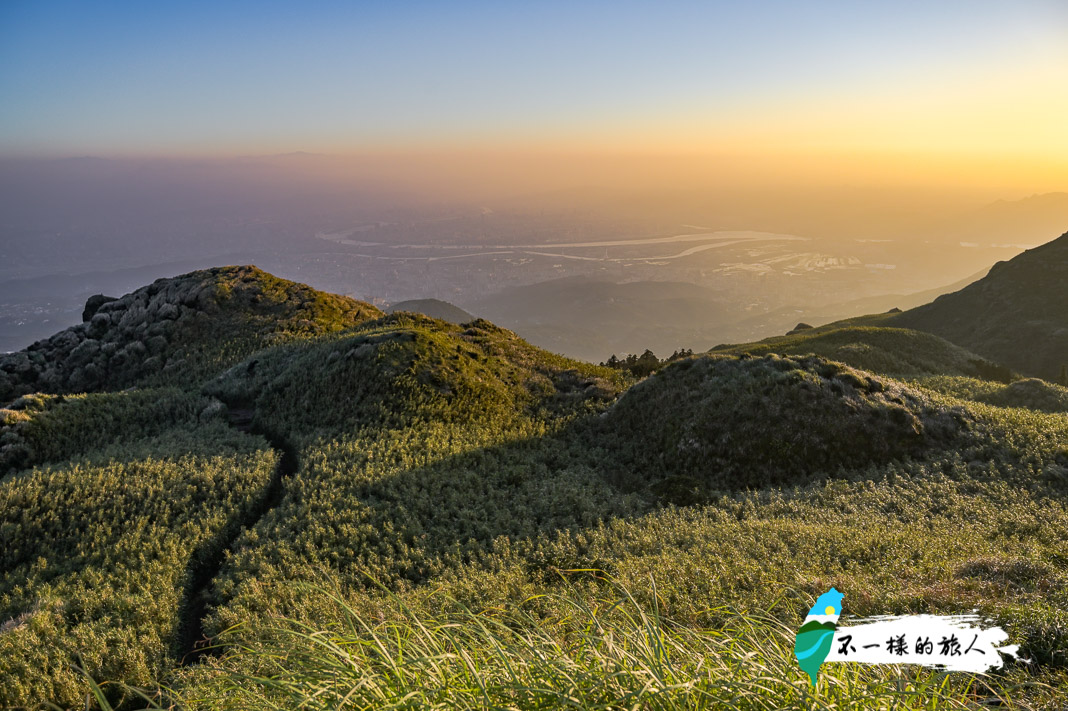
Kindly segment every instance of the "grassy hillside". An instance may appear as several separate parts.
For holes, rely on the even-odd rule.
[[[622,478],[633,487],[649,486],[677,503],[693,503],[707,498],[709,493],[800,482],[838,472],[903,459],[923,460],[938,452],[963,448],[973,441],[974,418],[964,408],[933,400],[915,389],[818,357],[792,358],[773,355],[758,358],[708,357],[686,359],[669,365],[655,377],[632,387],[608,414],[601,438],[620,458],[634,452]]]
[[[892,708],[972,708],[999,698],[1008,709],[1063,704],[1068,675],[1068,415],[1063,388],[1025,380],[1007,384],[986,378],[974,355],[920,332],[864,326],[814,331],[677,361],[639,383],[623,373],[554,356],[483,320],[457,325],[412,314],[380,315],[359,306],[345,315],[325,308],[308,324],[260,332],[232,350],[219,346],[179,383],[114,392],[21,396],[2,410],[0,507],[0,704],[83,707],[91,684],[73,666],[104,682],[104,699],[117,702],[125,684],[174,690],[155,701],[184,708]],[[990,678],[902,667],[829,666],[814,692],[792,658],[792,634],[816,596],[832,585],[845,592],[849,615],[980,610],[1005,626],[1033,664],[1014,664]],[[206,635],[217,648],[207,654],[195,643]]]
[[[893,318],[892,313],[844,321],[817,328],[792,332],[785,336],[775,337],[749,344],[716,346],[713,353],[765,355],[772,353],[796,355],[814,354],[846,363],[857,368],[897,378],[915,378],[933,375],[951,375],[1001,380],[1010,380],[1013,374],[1007,369],[936,336],[918,331],[882,326]]]
[[[13,706],[46,700],[66,706],[77,704],[85,691],[85,678],[71,666],[77,661],[101,676],[147,685],[165,675],[183,656],[179,644],[197,574],[237,531],[259,503],[275,465],[275,454],[263,440],[234,432],[203,397],[175,390],[62,398],[21,398],[5,414],[4,441],[17,437],[26,459],[39,464],[31,469],[17,469],[0,480],[0,530],[4,536],[0,560],[0,617],[5,621],[0,636],[0,705]]]

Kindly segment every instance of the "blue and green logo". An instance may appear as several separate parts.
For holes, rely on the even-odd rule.
[[[832,588],[817,598],[795,638],[794,654],[801,668],[808,675],[811,686],[816,686],[820,668],[825,663],[846,661],[870,664],[916,664],[951,671],[964,671],[980,673],[1003,665],[1002,655],[1017,657],[1017,645],[1003,645],[1009,636],[999,627],[982,628],[977,614],[890,616],[882,616],[858,620],[850,627],[838,627],[844,594]]]
[[[812,687],[816,685],[819,668],[827,658],[833,646],[837,629],[837,623],[842,611],[842,602],[844,595],[832,587],[828,592],[822,594],[811,608],[795,638],[794,653],[802,669],[809,676]]]

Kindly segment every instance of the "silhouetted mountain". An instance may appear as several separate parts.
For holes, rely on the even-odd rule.
[[[1060,377],[1062,367],[1068,363],[1068,232],[1057,239],[992,267],[986,277],[954,293],[942,296],[931,303],[895,316],[886,324],[928,331],[1026,374],[1054,380]]]
[[[388,314],[403,311],[416,313],[457,324],[473,321],[475,317],[466,311],[448,302],[436,299],[418,299],[402,301],[392,304],[386,310]]]

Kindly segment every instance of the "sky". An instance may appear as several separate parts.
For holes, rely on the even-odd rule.
[[[941,183],[993,183],[1038,191],[1068,188],[1068,3],[1063,0],[940,0],[761,2],[270,2],[142,2],[7,0],[0,2],[0,156],[248,156],[302,151],[332,155],[479,156],[648,156],[661,172],[698,173],[711,155],[736,170],[749,166],[791,181],[818,174]]]

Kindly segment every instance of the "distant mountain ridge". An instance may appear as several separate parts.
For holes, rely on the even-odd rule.
[[[1032,195],[1018,200],[998,200],[976,211],[965,224],[961,237],[965,239],[986,239],[1006,243],[1034,244],[1035,237],[1054,233],[1068,223],[1068,192],[1052,192]]]
[[[995,360],[1023,373],[1051,380],[1059,379],[1062,367],[1068,364],[1068,231],[1055,240],[1027,251],[1008,261],[996,263],[985,277],[956,292],[944,295],[927,304],[894,316],[884,324],[920,330],[935,334],[988,358]]]
[[[461,308],[442,300],[430,298],[422,299],[406,300],[392,304],[386,309],[387,313],[406,312],[416,313],[457,324],[466,323],[475,320],[475,316]]]

